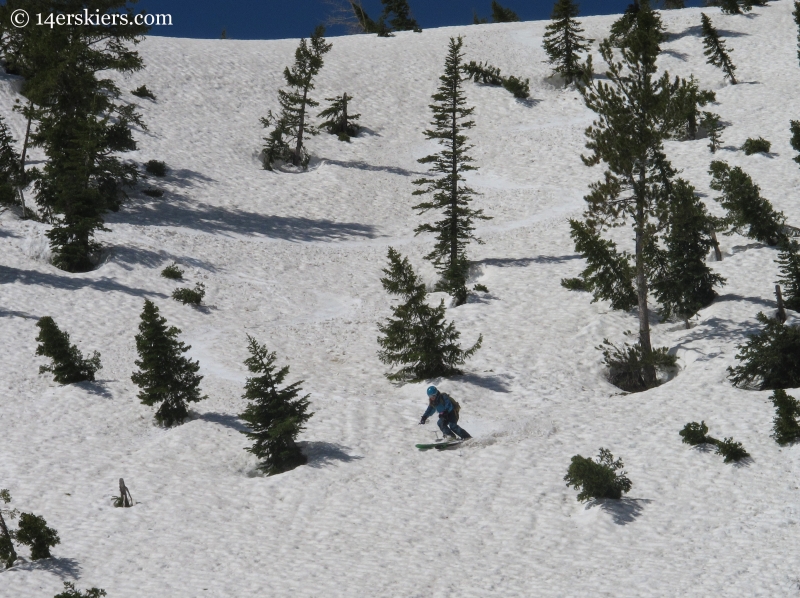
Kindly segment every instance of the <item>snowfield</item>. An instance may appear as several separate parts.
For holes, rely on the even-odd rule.
[[[0,214],[0,488],[9,488],[18,509],[42,515],[62,537],[50,560],[21,563],[0,575],[2,598],[52,597],[68,581],[106,589],[110,598],[335,597],[800,596],[800,446],[780,448],[770,436],[774,411],[766,392],[736,389],[726,378],[738,345],[757,328],[756,313],[775,313],[776,250],[739,237],[720,237],[725,260],[712,265],[728,282],[690,329],[654,318],[653,343],[676,351],[681,369],[672,381],[646,393],[626,396],[606,381],[597,344],[637,328],[636,317],[559,285],[584,267],[569,237],[568,218],[580,215],[588,185],[602,176],[602,168],[583,165],[584,130],[594,119],[577,92],[549,81],[542,41],[546,21],[424,30],[387,39],[361,35],[334,39],[317,82],[316,100],[348,92],[366,130],[348,145],[325,133],[307,142],[313,157],[307,173],[267,172],[260,167],[261,117],[275,110],[284,67],[292,63],[298,40],[254,41],[148,38],[139,46],[147,68],[119,82],[124,91],[146,84],[158,101],[138,100],[149,131],[139,131],[134,161],[165,160],[169,176],[148,182],[165,193],[154,200],[135,190],[121,212],[108,215],[102,263],[92,273],[68,274],[48,264],[47,225]],[[417,236],[412,181],[427,170],[415,161],[437,147],[423,137],[450,36],[464,35],[466,60],[483,60],[531,82],[531,100],[518,102],[504,89],[465,83],[475,117],[472,185],[483,194],[473,204],[494,218],[478,225],[484,245],[471,245],[475,281],[491,292],[449,312],[468,346],[482,333],[485,344],[456,379],[431,381],[462,403],[461,425],[477,439],[459,450],[418,452],[413,444],[434,440],[435,421],[419,427],[427,384],[392,385],[377,357],[377,324],[389,316],[391,303],[379,281],[389,245],[398,249],[432,285],[436,273],[424,259],[433,237]],[[716,158],[744,168],[791,225],[800,226],[800,172],[789,143],[789,119],[800,119],[800,72],[791,0],[777,0],[742,17],[705,9],[733,51],[740,84],[732,87],[703,57],[699,8],[662,12],[669,34],[659,65],[716,92],[725,148],[712,156],[704,139],[666,144],[670,158],[718,215],[707,167]],[[300,439],[310,463],[283,475],[262,477],[241,433],[247,333],[268,346],[309,394],[314,415]],[[130,379],[136,356],[134,339],[145,297],[153,300],[199,361],[207,400],[193,404],[191,420],[173,429],[159,429]],[[38,371],[36,320],[51,315],[85,354],[100,350],[103,366],[97,382],[60,386]],[[580,504],[562,479],[573,455],[595,456],[601,446],[623,459],[634,488],[623,500]],[[677,432],[688,422],[704,420],[717,438],[733,436],[753,458],[739,467],[682,444]],[[158,275],[174,259],[186,270],[187,285],[206,284],[205,308],[193,309],[169,298],[176,284]],[[0,78],[0,108],[20,146],[26,122],[12,109],[20,82],[7,75]],[[587,37],[603,40],[616,16],[582,18]],[[747,156],[735,148],[759,134],[772,142],[772,154]],[[111,507],[121,476],[137,502],[131,510]],[[595,70],[605,69],[594,43]],[[624,228],[618,238],[633,246]]]

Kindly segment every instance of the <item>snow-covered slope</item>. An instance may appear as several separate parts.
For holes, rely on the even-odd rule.
[[[721,237],[725,260],[712,266],[728,280],[718,299],[689,331],[669,322],[654,325],[654,343],[676,349],[682,370],[671,382],[647,393],[623,396],[604,380],[597,346],[605,337],[618,342],[637,321],[558,284],[583,266],[568,236],[567,218],[580,214],[588,184],[602,173],[582,165],[583,131],[593,118],[576,92],[548,84],[541,41],[546,22],[529,22],[429,30],[383,39],[365,35],[335,39],[317,84],[317,100],[347,92],[367,131],[348,145],[324,134],[308,142],[315,157],[307,174],[264,172],[257,158],[264,132],[257,119],[276,107],[283,66],[291,63],[297,40],[251,41],[148,38],[140,47],[148,68],[120,82],[124,90],[147,84],[159,100],[140,102],[149,131],[139,133],[136,161],[165,160],[170,168],[161,200],[136,193],[121,212],[109,215],[105,261],[91,274],[65,274],[47,263],[45,225],[0,215],[0,487],[10,488],[16,507],[42,515],[62,536],[51,560],[21,564],[0,575],[2,598],[50,597],[67,581],[105,588],[111,598],[292,596],[795,596],[799,594],[800,447],[781,448],[769,437],[773,412],[766,393],[734,389],[725,377],[739,344],[755,327],[755,314],[774,311],[775,251],[736,237]],[[416,160],[434,148],[422,135],[450,36],[464,35],[467,60],[487,60],[509,74],[531,78],[532,101],[519,103],[503,89],[466,84],[478,126],[469,133],[478,170],[470,182],[483,194],[475,203],[493,218],[478,229],[486,245],[470,247],[477,281],[490,288],[490,297],[447,311],[469,344],[482,332],[485,342],[461,378],[437,382],[463,405],[461,424],[478,439],[458,452],[419,453],[413,443],[433,439],[434,424],[416,425],[425,406],[424,384],[391,385],[376,357],[377,323],[389,315],[390,303],[379,282],[388,245],[397,246],[432,283],[436,275],[423,259],[432,239],[416,236],[411,181],[426,170]],[[699,8],[663,13],[671,37],[659,62],[673,74],[690,75],[717,92],[726,148],[714,157],[744,168],[791,223],[800,224],[800,173],[789,145],[789,119],[800,119],[800,78],[790,0],[778,0],[743,17],[706,9],[731,46],[742,84],[731,86],[703,58]],[[272,478],[256,475],[240,419],[247,333],[268,345],[310,393],[314,415],[302,437],[310,465]],[[130,378],[136,357],[133,339],[145,296],[154,300],[200,362],[206,400],[195,405],[191,421],[172,430],[153,426],[153,410],[140,404]],[[59,386],[37,371],[35,319],[50,314],[85,352],[103,353],[98,383]],[[623,459],[634,489],[620,503],[579,504],[562,479],[573,455],[594,456],[601,445]],[[677,431],[695,419],[743,443],[754,459],[741,468],[681,444]],[[668,143],[669,156],[718,213],[709,184],[707,140]],[[158,274],[172,259],[185,266],[189,281],[206,283],[208,309],[192,310],[168,298],[175,285]],[[17,95],[13,79],[0,79],[0,110],[21,140],[25,124],[11,108]],[[733,148],[759,134],[772,142],[772,155],[746,156]],[[124,477],[137,503],[133,509],[111,508],[118,477]],[[583,19],[588,37],[605,38],[613,17]]]

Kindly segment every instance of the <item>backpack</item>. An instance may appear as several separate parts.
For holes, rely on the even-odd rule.
[[[444,395],[447,396],[453,405],[454,409],[453,414],[454,412],[454,422],[456,422],[457,424],[460,414],[461,405],[453,398],[449,395]]]

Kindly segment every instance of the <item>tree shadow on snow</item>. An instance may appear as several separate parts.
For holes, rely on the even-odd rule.
[[[338,461],[347,463],[364,458],[362,456],[348,454],[350,448],[342,445],[332,443],[317,441],[306,441],[297,443],[304,454],[308,457],[308,461],[307,465],[314,468],[321,468]]]
[[[88,278],[82,278],[80,274],[66,275],[62,276],[54,274],[16,268],[0,265],[0,284],[16,283],[49,287],[73,291],[88,288],[106,292],[120,292],[135,296],[167,298],[165,294],[143,289],[129,287],[107,278],[94,279]]]
[[[424,172],[412,171],[398,167],[373,165],[367,163],[363,161],[344,161],[325,158],[322,162],[346,168],[354,168],[369,171],[378,171],[405,176],[424,176],[428,174]]]
[[[562,263],[568,261],[582,259],[580,254],[557,256],[540,256],[529,258],[488,258],[472,262],[476,265],[483,265],[501,267],[526,267],[532,264]]]
[[[107,399],[113,398],[113,396],[106,386],[107,382],[112,382],[112,380],[96,380],[92,382],[86,381],[73,383],[78,387],[89,393],[100,396]]]
[[[221,425],[235,430],[241,432],[247,432],[249,429],[238,416],[211,412],[200,414],[196,414],[196,418],[202,420]]]
[[[690,26],[680,33],[670,34],[669,35],[668,41],[672,41],[690,36],[698,37],[702,37],[703,33],[701,24],[694,26]],[[741,32],[717,29],[719,35],[724,38],[731,38],[736,37],[749,36],[750,34]]]
[[[743,301],[759,305],[773,309],[777,309],[777,302],[773,300],[764,299],[760,297],[747,297],[735,294],[726,294],[717,297],[713,302],[718,303],[728,301]]]
[[[16,566],[16,570],[35,571],[45,571],[54,574],[63,580],[68,578],[75,580],[80,577],[81,567],[79,563],[76,559],[68,558],[49,558],[26,562]]]
[[[131,201],[119,213],[108,215],[108,224],[120,223],[150,226],[166,226],[183,227],[214,234],[227,232],[248,235],[258,235],[292,241],[334,241],[355,237],[374,238],[378,236],[374,226],[357,223],[337,222],[329,220],[268,215],[217,206],[190,200],[182,194],[167,191],[161,201]]]
[[[511,378],[511,376],[505,375],[490,375],[464,374],[459,376],[454,376],[453,379],[484,388],[495,392],[506,393],[510,393],[510,388],[507,383]]]
[[[39,318],[28,313],[14,310],[6,310],[0,309],[0,317],[18,317],[27,319],[38,320]]]
[[[187,257],[177,257],[163,250],[156,251],[135,247],[116,246],[110,247],[106,250],[106,260],[120,264],[125,270],[132,270],[134,266],[141,265],[152,268],[164,266],[173,261],[180,264],[186,264],[211,272],[215,272],[218,270],[213,265],[206,261],[200,259]]]
[[[684,53],[674,50],[663,50],[662,53],[669,55],[678,59],[685,62],[689,56],[688,54]]]
[[[589,501],[586,507],[587,510],[597,507],[611,515],[615,524],[622,525],[626,525],[635,521],[643,513],[644,506],[654,501],[647,499],[622,498],[617,500],[613,499],[593,499]]]

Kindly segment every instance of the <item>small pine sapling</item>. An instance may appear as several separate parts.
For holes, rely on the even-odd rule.
[[[707,58],[708,63],[721,69],[733,85],[737,84],[734,73],[736,69],[731,60],[729,54],[730,50],[725,46],[725,42],[720,37],[707,15],[701,12],[701,18],[705,49],[704,53]]]
[[[136,89],[131,91],[133,95],[144,99],[145,98],[155,101],[156,97],[151,90],[147,89],[146,85],[142,85]]]
[[[54,598],[101,598],[107,596],[106,591],[95,587],[82,591],[78,590],[72,582],[64,582],[64,591],[54,596]]]
[[[516,99],[527,99],[530,95],[530,80],[526,79],[522,80],[513,75],[503,79],[503,83],[502,84],[503,88],[510,92]]]
[[[323,56],[333,47],[324,38],[325,28],[318,25],[309,40],[301,39],[300,44],[295,53],[295,62],[292,68],[285,67],[283,75],[290,91],[280,89],[278,93],[281,110],[277,116],[270,111],[267,116],[261,119],[262,125],[271,131],[264,139],[265,143],[262,154],[264,169],[272,170],[274,163],[278,161],[291,162],[293,166],[307,169],[310,156],[304,145],[305,137],[318,134],[318,130],[307,122],[308,109],[320,105],[308,95],[315,88],[314,79],[324,64]]]
[[[689,445],[694,446],[705,444],[717,444],[718,440],[707,435],[708,429],[703,420],[701,423],[693,422],[687,423],[679,433],[682,438],[682,442]]]
[[[648,369],[652,369],[657,374],[667,372],[676,367],[677,357],[669,354],[667,347],[652,348],[650,353],[645,355],[639,344],[618,346],[605,339],[602,344],[596,348],[602,352],[604,363],[608,369],[608,380],[614,385],[627,392],[641,392],[647,390],[660,383],[657,377],[652,384],[645,375]]]
[[[748,341],[737,347],[738,351],[736,359],[741,362],[738,366],[728,368],[729,377],[735,386],[742,387],[754,386],[761,390],[769,390],[800,387],[800,328],[784,324],[759,312],[757,319],[765,327],[762,331],[749,337]]]
[[[487,17],[479,17],[476,11],[473,8],[473,24],[477,25],[482,24],[486,24],[489,22]]]
[[[60,543],[60,539],[58,534],[55,529],[48,527],[46,521],[43,517],[28,513],[20,513],[18,529],[14,535],[16,542],[29,546],[31,553],[31,560],[37,560],[51,557],[50,548]]]
[[[721,197],[715,198],[727,212],[722,224],[731,228],[726,234],[738,233],[763,243],[774,246],[784,237],[783,226],[785,218],[782,212],[777,212],[769,201],[760,195],[760,189],[740,167],[731,167],[723,161],[713,161],[708,172],[712,175],[711,188],[722,193]]]
[[[9,530],[5,520],[4,515],[8,516],[9,520],[14,520],[17,516],[19,512],[15,509],[4,509],[0,506],[0,561],[6,569],[12,567],[17,558],[17,556],[13,541],[14,536],[14,532]],[[11,497],[8,489],[0,489],[0,501],[7,505],[11,502]]]
[[[441,84],[432,98],[434,102],[430,107],[433,113],[432,129],[424,131],[425,138],[439,142],[441,152],[421,158],[418,162],[431,165],[428,171],[437,178],[423,177],[412,182],[419,187],[413,194],[433,196],[412,207],[421,215],[433,209],[440,211],[442,218],[434,223],[425,223],[415,228],[415,235],[427,232],[436,234],[434,249],[424,257],[431,261],[442,275],[435,289],[446,292],[454,298],[456,305],[461,305],[467,302],[468,291],[466,286],[469,264],[466,252],[467,245],[470,241],[483,242],[473,234],[475,220],[488,220],[481,209],[475,209],[470,206],[472,199],[477,193],[465,183],[464,172],[476,170],[471,164],[474,160],[466,153],[472,148],[465,133],[476,124],[470,119],[475,107],[467,107],[462,78],[463,39],[459,38],[450,38],[444,73],[440,78]]]
[[[598,457],[594,460],[577,455],[573,456],[567,473],[564,478],[567,485],[581,490],[576,499],[581,502],[591,499],[619,499],[632,488],[632,483],[623,469],[624,465],[621,459],[614,461],[611,452],[604,448],[600,448]]]
[[[751,155],[755,153],[769,153],[772,144],[767,140],[760,137],[754,139],[749,137],[742,146],[741,149],[747,155]]]
[[[163,161],[155,160],[149,160],[145,165],[145,171],[149,174],[161,178],[166,176],[168,170],[166,165]]]
[[[185,305],[193,305],[200,306],[205,295],[205,284],[198,282],[193,290],[187,287],[182,287],[174,290],[171,296],[174,299]]]
[[[697,138],[698,132],[698,119],[701,113],[699,109],[716,100],[716,94],[709,90],[701,90],[693,75],[687,80],[682,80],[676,90],[674,98],[674,105],[677,113],[674,120],[676,128],[674,135],[679,138],[693,140]]]
[[[279,389],[290,370],[287,365],[276,371],[276,354],[268,352],[266,348],[248,335],[248,349],[251,355],[245,361],[245,365],[254,376],[247,379],[243,398],[250,402],[240,416],[250,426],[250,431],[243,433],[254,442],[247,450],[262,460],[258,467],[268,475],[273,475],[288,471],[306,463],[307,458],[296,444],[297,437],[313,414],[309,412],[308,395],[300,397],[302,380]]]
[[[174,262],[166,267],[161,271],[161,276],[168,279],[177,280],[182,280],[184,272],[177,264],[178,263]]]
[[[722,142],[721,134],[725,127],[721,122],[720,116],[712,112],[704,111],[701,123],[702,128],[707,132],[709,143],[708,147],[713,154],[721,147]]]
[[[160,316],[158,308],[149,300],[145,300],[138,334],[135,338],[139,359],[135,363],[139,370],[131,376],[132,381],[142,389],[137,398],[146,406],[160,405],[154,417],[158,423],[166,427],[181,424],[188,416],[187,403],[199,401],[207,397],[200,395],[199,384],[203,377],[197,374],[200,365],[183,355],[191,348],[176,338],[181,331],[175,327],[167,327],[165,318]]]
[[[563,76],[567,85],[584,79],[586,65],[581,63],[579,54],[588,50],[594,40],[588,39],[581,35],[584,31],[575,19],[579,13],[579,6],[572,0],[556,0],[551,16],[552,23],[547,26],[543,41],[543,45],[553,69],[553,74],[559,74]]]
[[[792,14],[798,30],[797,39],[797,45],[798,49],[797,51],[798,61],[800,61],[800,0],[795,0],[794,5],[794,10]],[[797,150],[800,151],[800,149]]]
[[[14,148],[15,141],[12,136],[8,128],[4,119],[0,116],[0,205],[12,205],[18,202],[17,190],[20,186],[22,182],[22,177],[21,158]]]
[[[378,327],[382,335],[378,340],[381,349],[378,354],[380,361],[391,366],[398,365],[404,366],[395,373],[387,374],[388,379],[398,381],[408,380],[415,381],[439,377],[446,377],[462,373],[459,367],[481,347],[482,335],[470,349],[462,350],[458,343],[460,335],[452,322],[446,322],[444,301],[437,307],[430,307],[427,302],[427,292],[424,284],[414,271],[409,261],[390,246],[388,252],[389,266],[383,270],[385,276],[380,280],[387,293],[401,298],[401,303],[392,308],[392,317]]]
[[[519,16],[514,11],[499,4],[496,0],[492,0],[491,6],[492,12],[492,22],[496,23],[520,22]]]
[[[502,86],[503,80],[500,69],[487,63],[471,61],[461,67],[467,79],[470,79],[478,83],[495,86]]]
[[[790,123],[790,130],[792,135],[790,141],[791,147],[799,154],[792,159],[800,165],[800,121],[791,120]]]
[[[748,452],[743,447],[741,443],[735,441],[731,438],[725,438],[717,443],[716,453],[724,457],[724,463],[738,462],[750,456]]]
[[[626,252],[618,253],[614,242],[602,239],[596,230],[592,228],[591,223],[574,220],[570,220],[571,233],[576,249],[587,261],[587,265],[578,278],[583,281],[583,289],[593,293],[593,302],[600,300],[610,300],[612,309],[626,311],[635,308],[638,300],[633,284],[635,271]]]
[[[359,126],[353,122],[360,118],[360,114],[348,114],[348,101],[354,99],[345,93],[340,96],[325,99],[331,104],[328,108],[319,113],[320,118],[328,119],[319,125],[331,134],[337,135],[340,141],[344,141],[349,142],[351,137],[357,136],[359,131]]]
[[[796,399],[788,394],[782,389],[776,389],[770,399],[776,410],[775,418],[773,420],[773,432],[772,436],[780,446],[784,446],[800,440],[800,423],[797,418],[800,418],[800,402]]]
[[[70,338],[68,333],[60,330],[51,316],[44,316],[36,323],[39,330],[36,340],[40,343],[35,354],[51,358],[52,364],[40,366],[39,373],[52,372],[54,376],[54,381],[60,384],[69,384],[84,381],[95,381],[94,373],[101,368],[100,355],[96,350],[89,359],[84,359],[82,354],[76,346],[69,343]]]
[[[783,286],[783,297],[785,307],[795,311],[800,312],[800,244],[797,240],[787,238],[781,242],[779,255],[777,261],[779,266],[779,270],[781,275],[778,282]]]

